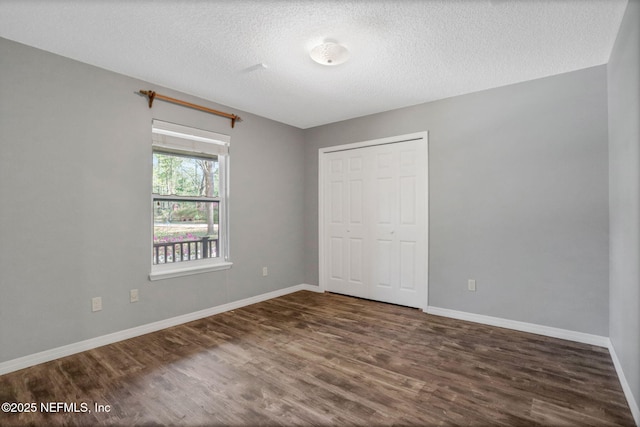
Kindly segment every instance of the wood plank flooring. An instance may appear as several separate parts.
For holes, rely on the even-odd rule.
[[[607,349],[430,315],[418,310],[338,295],[303,291],[0,376],[0,402],[37,403],[36,413],[0,413],[0,425],[329,425],[416,425],[471,425],[524,426],[528,425],[633,426],[633,421]],[[54,402],[77,404],[77,408],[53,405],[61,412],[43,412],[40,405]],[[109,405],[110,412],[96,412],[94,404]]]

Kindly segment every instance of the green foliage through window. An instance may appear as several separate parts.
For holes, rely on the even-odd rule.
[[[179,256],[181,250],[187,250],[190,246],[181,247],[178,243],[199,242],[190,254],[184,254],[188,259],[199,259],[203,250],[203,239],[216,243],[206,252],[208,257],[217,256],[217,242],[219,238],[219,218],[220,166],[217,158],[204,158],[183,156],[157,151],[153,152],[153,177],[154,263],[163,263]],[[172,200],[171,196],[180,196]],[[165,246],[170,243],[175,245]]]
[[[219,164],[217,159],[178,156],[173,154],[154,152],[153,157],[153,193],[161,195],[198,196],[219,197]]]

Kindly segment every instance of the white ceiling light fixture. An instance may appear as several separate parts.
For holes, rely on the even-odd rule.
[[[350,56],[348,49],[344,46],[334,42],[328,41],[313,48],[310,53],[311,58],[316,62],[323,65],[333,66],[342,64],[348,60]]]

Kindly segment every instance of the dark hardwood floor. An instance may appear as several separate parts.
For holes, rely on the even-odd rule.
[[[337,295],[303,291],[0,376],[0,402],[37,403],[38,411],[27,413],[0,413],[0,425],[362,425],[479,425],[573,425],[578,426],[635,425],[607,349],[493,327],[428,315],[418,310]],[[44,413],[39,405],[56,402],[78,405],[75,413],[72,406],[52,405],[62,412]],[[110,412],[97,412],[95,404],[108,405]]]

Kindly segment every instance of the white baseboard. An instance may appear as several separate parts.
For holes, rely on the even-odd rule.
[[[147,324],[113,333],[44,351],[0,363],[0,375],[15,371],[77,353],[149,333],[232,310],[285,295],[302,290],[317,292],[322,292],[317,286],[301,284],[233,302],[171,318]]]
[[[639,405],[634,396],[624,374],[621,364],[619,360],[612,342],[609,340],[608,348],[615,368],[620,382],[633,417],[637,426],[640,426],[640,410]]]
[[[494,326],[526,332],[588,344],[603,347],[609,347],[609,338],[607,337],[540,325],[518,321],[459,311],[437,307],[429,306],[426,311],[429,314],[452,318]]]

